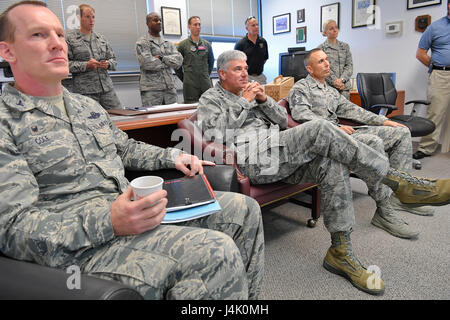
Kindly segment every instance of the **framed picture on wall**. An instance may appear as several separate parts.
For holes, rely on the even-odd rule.
[[[297,23],[301,23],[305,22],[305,9],[299,9],[301,10],[297,10]]]
[[[407,10],[412,9],[429,6],[434,5],[440,5],[442,2],[442,0],[407,0]]]
[[[288,32],[292,31],[291,30],[291,25],[290,27],[291,22],[290,13],[285,14],[276,16],[273,16],[273,34],[278,34]]]
[[[165,7],[161,7],[162,30],[164,35],[173,35],[180,36],[182,35],[181,22],[181,10],[178,8]]]
[[[305,25],[304,27],[300,27],[296,28],[296,43],[305,43],[307,40],[307,28]]]
[[[331,20],[335,20],[339,29],[339,19],[340,3],[332,3],[334,4],[325,5],[321,6],[321,13],[320,17],[321,17],[320,27],[320,31],[323,32],[323,25],[326,21]]]
[[[352,0],[352,28],[362,27],[375,24],[375,0]]]

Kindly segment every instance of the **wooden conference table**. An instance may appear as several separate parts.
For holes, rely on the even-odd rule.
[[[146,113],[146,111],[120,110],[109,110],[111,118],[117,127],[122,130],[127,132],[130,138],[162,147],[167,147],[176,145],[179,141],[171,141],[172,132],[176,129],[178,121],[185,119],[192,115],[197,109],[197,104],[172,104],[174,105],[158,106],[148,110],[156,113]],[[122,115],[114,114],[114,112],[123,113]],[[127,113],[135,113],[132,115],[123,115]]]

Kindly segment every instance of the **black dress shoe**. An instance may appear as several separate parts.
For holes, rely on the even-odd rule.
[[[420,151],[417,151],[417,152],[413,154],[413,158],[416,159],[423,159],[421,158],[432,156],[427,154],[426,154]]]

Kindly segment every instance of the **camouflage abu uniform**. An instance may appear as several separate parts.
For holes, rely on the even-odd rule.
[[[183,66],[176,71],[177,75],[183,82],[183,94],[185,103],[190,103],[197,102],[202,94],[207,90],[212,87],[210,76],[214,63],[214,57],[211,45],[208,41],[200,38],[198,43],[195,43],[189,36],[188,38],[180,42],[177,49],[183,57]]]
[[[173,69],[177,69],[181,67],[183,60],[182,56],[173,44],[162,37],[154,37],[148,33],[137,40],[135,50],[137,59],[140,65],[140,87],[142,103],[145,106],[149,106],[165,104],[177,103],[177,94],[174,82]],[[159,59],[154,56],[160,56]]]
[[[117,63],[116,58],[112,49],[105,38],[100,34],[94,32],[90,35],[83,35],[79,29],[67,32],[66,39],[68,46],[69,67],[73,78],[73,92],[88,96],[96,100],[106,109],[116,108],[121,110],[122,106],[117,96],[114,89],[112,80],[109,75],[107,70],[100,68],[93,70],[86,70],[87,62],[92,58],[98,61],[108,61],[109,65],[109,70],[116,71]]]
[[[112,123],[106,112],[94,100],[63,90],[62,98],[68,114],[63,116],[61,110],[44,99],[25,95],[8,85],[0,98],[0,228],[0,251],[7,256],[63,269],[74,264],[80,266],[82,272],[121,281],[138,289],[148,299],[170,298],[185,299],[257,298],[259,291],[263,268],[263,231],[259,206],[254,200],[235,193],[217,193],[222,212],[179,225],[162,225],[138,236],[115,237],[110,217],[110,205],[130,184],[124,176],[124,168],[151,170],[174,167],[174,160],[181,150],[153,146],[130,139]]]
[[[235,148],[238,154],[238,166],[253,183],[262,184],[281,180],[289,183],[314,182],[318,184],[321,190],[321,211],[324,217],[324,222],[329,232],[350,231],[355,223],[349,172],[354,172],[370,186],[372,190],[378,190],[380,182],[389,170],[389,163],[385,155],[352,138],[324,119],[313,120],[299,126],[276,133],[280,129],[285,129],[287,125],[286,110],[269,97],[265,103],[250,102],[224,89],[219,82],[214,87],[205,92],[200,99],[198,109],[198,123],[207,138],[223,137],[230,146]],[[376,201],[386,201],[391,193],[387,192],[377,192],[373,195]],[[276,166],[277,171],[269,170]]]
[[[404,171],[409,171],[411,168],[412,150],[411,135],[409,129],[400,127],[383,126],[383,124],[388,118],[371,112],[358,106],[341,96],[335,88],[317,81],[310,74],[306,78],[302,79],[295,83],[289,94],[289,103],[293,119],[302,123],[321,118],[329,121],[335,125],[338,125],[338,117],[371,126],[358,129],[350,136],[376,149],[380,152],[387,153],[390,163],[390,167]],[[384,146],[380,149],[377,149],[379,146]]]
[[[330,44],[328,40],[324,40],[326,41],[317,47],[321,49],[327,54],[330,65],[330,75],[326,78],[326,82],[331,86],[333,86],[334,81],[338,79],[342,79],[345,83],[345,89],[339,92],[348,99],[350,94],[349,92],[352,88],[351,77],[353,73],[353,65],[351,52],[348,44],[337,40],[336,45]]]

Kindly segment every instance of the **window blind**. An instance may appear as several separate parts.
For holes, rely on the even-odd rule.
[[[95,24],[94,31],[103,35],[107,40],[115,53],[117,61],[117,71],[139,71],[139,65],[134,53],[135,44],[138,38],[147,32],[147,28],[145,19],[147,12],[147,0],[88,0],[46,0],[47,6],[51,10],[58,16],[66,31],[79,28],[79,21],[76,15],[76,9],[81,4],[86,3],[93,7],[95,11]]]
[[[201,17],[202,29],[202,35],[233,37],[240,37],[245,36],[246,32],[245,27],[245,21],[248,16],[255,16],[258,20],[258,0],[187,0],[188,17],[195,15]]]

